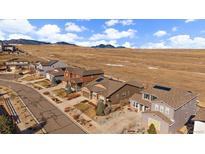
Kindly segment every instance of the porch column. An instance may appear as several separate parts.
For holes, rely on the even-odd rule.
[[[138,102],[138,112],[140,112],[140,104]]]
[[[145,106],[143,104],[142,106],[142,110],[144,113],[145,109]]]

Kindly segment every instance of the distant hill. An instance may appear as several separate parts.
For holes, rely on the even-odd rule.
[[[71,45],[76,46],[76,44],[69,43],[65,42],[57,42],[53,44],[62,45]]]
[[[10,40],[4,40],[3,42],[6,44],[17,44],[32,45],[39,45],[46,44],[50,44],[52,43],[46,42],[33,40],[21,39],[12,39]]]
[[[99,44],[101,45],[93,46],[90,48],[126,48],[124,46],[120,46],[116,47],[110,44],[105,44],[107,45],[103,44]]]

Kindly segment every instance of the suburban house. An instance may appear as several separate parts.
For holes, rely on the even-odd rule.
[[[46,76],[46,72],[57,68],[66,68],[67,66],[68,65],[60,61],[56,60],[49,60],[51,61],[43,62],[38,62],[36,65],[37,73],[39,73],[39,75],[43,75]]]
[[[196,116],[192,119],[194,122],[194,129],[193,133],[196,134],[205,134],[205,107],[200,107],[197,109]]]
[[[130,105],[137,109],[138,112],[142,112],[142,123],[145,128],[147,128],[152,124],[154,124],[156,129],[157,129],[158,133],[165,133],[163,134],[172,133],[177,133],[178,130],[185,125],[192,116],[196,114],[196,108],[198,96],[196,93],[182,89],[171,87],[164,86],[157,84],[151,84],[146,87],[141,91],[140,92],[135,94],[130,98]]]
[[[8,68],[7,69],[13,70],[21,68],[19,69],[28,68],[29,68],[29,61],[19,58],[15,58],[10,60],[9,60],[5,62],[4,61],[4,65]]]
[[[64,74],[64,81],[65,81],[67,85],[65,86],[70,87],[72,87],[70,88],[74,91],[78,91],[84,86],[88,83],[100,77],[102,77],[104,76],[104,72],[100,69],[96,69],[88,70],[81,68],[79,68],[67,67]]]
[[[137,82],[133,81],[127,82],[123,82],[121,81],[108,78],[105,78],[101,77],[91,82],[84,87],[82,89],[82,95],[87,98],[91,100],[96,104],[99,102],[103,102],[105,104],[114,105],[112,104],[117,104],[127,99],[135,93],[136,93],[142,90],[143,86],[143,85]]]
[[[0,52],[8,51],[9,52],[13,52],[17,51],[17,48],[13,45],[6,44],[2,42],[0,44]]]
[[[54,83],[58,82],[61,81],[59,82],[63,81],[64,77],[64,73],[65,69],[63,68],[58,68],[51,70],[47,71],[46,76],[46,78]]]

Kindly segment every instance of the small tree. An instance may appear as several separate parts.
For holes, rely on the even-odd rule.
[[[5,116],[0,116],[0,134],[11,134],[16,132],[16,128],[14,123],[13,122],[9,117]]]
[[[104,104],[102,101],[99,101],[97,104],[96,115],[99,116],[103,116],[104,114],[105,105]]]
[[[155,127],[153,123],[148,127],[150,128],[146,131],[150,134],[157,134],[156,128]]]

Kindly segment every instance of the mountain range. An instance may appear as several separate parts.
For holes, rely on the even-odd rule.
[[[75,44],[64,42],[63,41],[61,42],[52,43],[48,42],[34,40],[22,39],[12,39],[10,40],[6,40],[0,41],[1,42],[5,43],[6,44],[16,44],[31,45],[43,45],[52,44],[63,45],[67,45],[78,46]],[[90,47],[93,48],[124,48],[126,47],[120,46],[116,47],[110,44],[101,44],[99,45]]]

